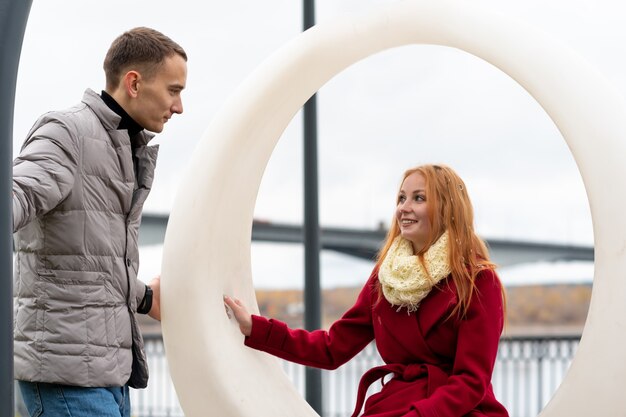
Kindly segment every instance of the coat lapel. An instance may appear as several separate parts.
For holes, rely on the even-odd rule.
[[[417,321],[415,313],[408,314],[405,308],[397,311],[397,307],[392,306],[385,298],[379,304],[376,310],[380,318],[379,333],[376,337],[377,346],[382,357],[387,363],[404,363],[411,362],[423,357],[425,353],[430,351],[427,346]]]
[[[447,319],[457,302],[457,298],[454,283],[449,277],[438,284],[422,302],[416,313],[420,330],[424,337],[428,337],[429,333],[433,330],[436,325]]]
[[[447,284],[448,280],[444,280],[423,300],[415,313],[407,314],[405,307],[397,312],[397,307],[392,306],[386,299],[382,299],[375,309],[375,314],[380,319],[378,325],[377,345],[382,357],[387,363],[394,362],[404,363],[406,361],[414,362],[416,359],[428,362],[438,361],[427,342],[429,332],[435,328],[436,324],[446,319],[456,302],[455,291]]]

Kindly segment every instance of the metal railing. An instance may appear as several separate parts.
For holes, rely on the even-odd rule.
[[[496,396],[506,407],[511,417],[535,417],[549,400],[562,380],[573,358],[579,343],[580,335],[570,336],[506,337],[501,340],[492,382]],[[134,417],[180,417],[184,416],[177,399],[170,377],[161,336],[146,336],[145,341],[151,377],[147,390],[131,390],[131,401]],[[324,417],[345,417],[350,415],[354,407],[358,382],[361,376],[367,369],[382,363],[374,345],[371,344],[347,364],[334,371],[323,371],[323,395]],[[283,362],[284,370],[300,393],[304,395],[304,367],[293,363]],[[372,384],[371,391],[380,388],[380,384]]]

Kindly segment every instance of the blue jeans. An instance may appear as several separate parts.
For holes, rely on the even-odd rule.
[[[69,386],[65,385],[19,381],[19,385],[25,405],[31,417],[130,417],[130,402],[128,386],[120,387],[107,387],[97,388]]]

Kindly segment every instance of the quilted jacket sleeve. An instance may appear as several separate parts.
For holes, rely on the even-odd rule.
[[[245,344],[250,347],[261,350],[289,361],[309,366],[326,369],[335,369],[348,361],[364,348],[374,337],[372,325],[372,276],[362,290],[355,304],[338,320],[332,325],[328,331],[318,330],[311,332],[299,329],[291,329],[283,322],[258,316],[253,316],[252,334],[245,339]]]
[[[33,132],[25,143],[20,154],[13,162],[13,232],[17,231],[35,218],[52,210],[68,195],[74,184],[74,178],[79,161],[79,153],[77,141],[72,136],[66,126],[58,121],[49,121],[38,128]]]

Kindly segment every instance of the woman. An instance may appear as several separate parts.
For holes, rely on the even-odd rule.
[[[366,371],[360,382],[353,417],[359,415],[369,385],[391,373],[392,379],[385,378],[381,391],[370,396],[364,404],[363,417],[503,417],[509,414],[495,398],[491,384],[491,378],[504,319],[504,292],[484,244],[474,231],[472,206],[464,183],[451,168],[440,165],[425,165],[406,171],[398,195],[395,217],[374,269],[353,307],[326,331],[291,330],[282,322],[250,314],[239,300],[225,297],[225,302],[233,312],[248,346],[300,364],[326,369],[335,369],[353,357],[374,339],[385,365]]]

